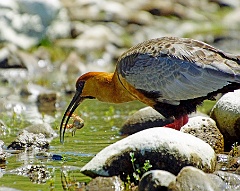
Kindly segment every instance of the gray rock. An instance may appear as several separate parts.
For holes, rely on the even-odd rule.
[[[161,127],[174,121],[173,119],[167,119],[158,112],[151,107],[145,107],[136,112],[128,118],[126,122],[123,125],[120,131],[121,134],[127,134],[129,135],[140,131],[146,129],[154,127]]]
[[[119,177],[115,176],[111,177],[97,177],[89,182],[86,187],[86,191],[97,191],[101,190],[108,191],[120,191],[124,190],[123,184],[124,186],[124,184]]]
[[[191,190],[198,191],[221,191],[215,183],[202,171],[194,167],[188,166],[189,167],[184,167],[179,173],[176,178],[176,182],[174,182],[170,183],[168,190],[171,191],[193,191]]]
[[[223,135],[224,139],[225,147],[225,151],[230,150],[232,144],[239,141],[240,133],[240,103],[239,99],[240,95],[240,90],[235,90],[234,92],[230,92],[222,96],[218,101],[213,108],[211,112],[210,117],[216,121],[217,126]]]
[[[40,133],[44,135],[46,139],[47,138],[50,139],[54,138],[58,136],[56,132],[54,131],[50,125],[51,124],[45,123],[40,123],[42,124],[38,123],[40,124],[34,124],[29,126],[25,128],[24,129],[24,130],[30,132],[28,133],[40,134]]]
[[[49,143],[43,134],[39,133],[40,134],[29,133],[28,131],[24,130],[23,130],[13,142],[7,147],[8,149],[17,150],[24,150],[41,149],[48,149],[49,147]]]
[[[224,151],[224,141],[223,136],[217,127],[215,121],[209,117],[204,117],[199,116],[190,118],[187,124],[182,127],[180,131],[186,133],[187,133],[199,138],[207,143],[213,148],[216,153],[220,153]]]
[[[0,141],[0,164],[5,162],[6,160],[6,156],[7,156],[6,152],[4,152],[2,148],[4,144],[4,143],[1,139]],[[0,175],[0,177],[1,177],[1,176]]]
[[[175,182],[176,178],[172,173],[166,171],[160,170],[152,170],[147,172],[142,176],[142,177],[139,183],[138,187],[138,191],[156,191],[167,190],[168,187],[171,182]]]
[[[224,183],[224,181],[221,177],[216,175],[217,174],[206,174],[208,177],[214,184],[215,185],[221,190],[227,190],[227,186],[228,187],[226,183],[225,181]]]
[[[57,96],[56,92],[44,92],[46,93],[42,92],[44,93],[39,94],[37,98],[37,103],[39,111],[43,113],[47,113],[51,112],[50,113],[56,110],[56,106]]]
[[[145,130],[142,131],[129,136],[105,148],[101,151],[89,162],[81,169],[81,172],[91,177],[102,176],[110,176],[119,175],[125,177],[133,173],[133,169],[130,156],[130,152],[134,154],[136,164],[143,167],[145,160],[149,160],[153,170],[156,169],[166,170],[176,175],[184,166],[194,166],[201,169],[206,172],[212,172],[215,170],[216,162],[216,158],[215,153],[211,146],[203,141],[191,135],[180,132],[169,128],[158,127]]]
[[[234,174],[229,172],[221,171],[215,171],[214,174],[220,177],[226,184],[226,190],[233,190],[235,191],[240,190],[240,175]]]
[[[21,176],[25,176],[29,177],[29,178],[31,182],[40,184],[41,183],[46,183],[47,180],[51,178],[51,174],[50,173],[45,165],[25,165],[20,167],[19,167],[15,169],[8,171],[12,174],[21,175]]]
[[[61,11],[62,7],[59,0],[51,0],[53,1],[41,0],[30,1],[22,0],[11,0],[13,1],[0,2],[0,22],[1,26],[0,33],[0,39],[3,41],[7,41],[17,45],[18,46],[25,49],[29,48],[34,45],[38,44],[40,40],[42,40],[46,35],[48,31],[49,26],[54,23],[53,21],[57,20]],[[70,29],[66,23],[65,26],[61,28],[61,35],[65,31]],[[55,25],[56,29],[59,26]],[[54,28],[50,28],[53,30]]]

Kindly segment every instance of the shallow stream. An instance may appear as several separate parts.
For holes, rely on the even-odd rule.
[[[85,126],[81,129],[76,131],[74,138],[70,132],[65,134],[65,140],[64,144],[61,144],[58,137],[54,139],[50,144],[50,149],[46,152],[35,153],[31,152],[22,152],[16,153],[10,152],[6,164],[2,165],[0,171],[4,175],[0,180],[0,187],[3,186],[29,191],[42,190],[60,190],[68,188],[70,190],[78,189],[80,183],[87,182],[91,179],[80,173],[80,168],[90,160],[94,155],[107,146],[123,138],[119,133],[119,130],[124,121],[133,113],[144,106],[144,105],[138,102],[134,102],[117,105],[102,103],[95,100],[87,100],[75,111],[85,120]],[[11,127],[9,132],[4,135],[0,135],[6,146],[10,144],[16,137],[17,132],[26,125],[24,124],[26,116],[32,118],[32,121],[48,121],[54,119],[50,126],[59,134],[59,125],[64,111],[71,98],[66,96],[66,100],[61,108],[50,116],[46,114],[40,114],[36,115],[36,111],[31,111],[33,107],[30,106],[26,108],[25,114],[20,117],[16,116],[11,118],[6,119],[6,125]],[[25,175],[21,175],[21,171],[14,171],[19,168],[28,165],[45,165],[46,167],[47,175],[51,177],[42,183],[38,183],[39,173],[35,173],[35,177]],[[46,157],[47,154],[53,155],[56,157]],[[2,112],[2,116],[8,116]],[[63,158],[59,160],[58,156]]]

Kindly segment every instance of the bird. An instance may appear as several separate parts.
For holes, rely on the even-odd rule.
[[[96,99],[103,102],[115,103],[117,104],[137,100],[153,108],[165,117],[177,120],[195,111],[198,105],[202,104],[205,99],[213,100],[217,94],[230,92],[240,88],[240,56],[225,52],[210,45],[204,42],[188,38],[172,37],[162,37],[151,39],[138,44],[132,47],[121,55],[117,61],[116,68],[113,73],[101,72],[89,72],[82,75],[76,80],[76,92],[72,99],[63,116],[60,126],[60,141],[64,143],[64,135],[68,121],[75,110],[85,99]]]

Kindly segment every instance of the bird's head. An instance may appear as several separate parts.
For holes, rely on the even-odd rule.
[[[93,77],[97,75],[97,73],[93,72],[85,74],[81,76],[80,76],[76,82],[76,90],[75,94],[65,112],[62,119],[60,126],[60,140],[63,144],[64,140],[64,136],[68,122],[73,113],[80,104],[85,99],[92,99],[96,98],[92,95],[91,94],[93,88],[91,87],[93,83],[91,83]]]

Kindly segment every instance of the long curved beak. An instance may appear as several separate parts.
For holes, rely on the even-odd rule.
[[[76,109],[83,100],[84,100],[82,96],[81,98],[81,92],[77,91],[76,92],[70,103],[65,112],[62,119],[60,126],[60,142],[63,143],[64,141],[64,136],[66,129],[66,127],[68,123],[71,116]],[[65,120],[66,118],[66,122]]]

